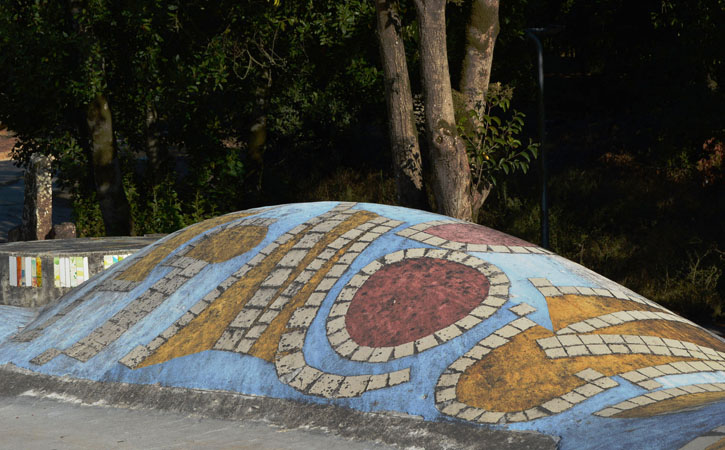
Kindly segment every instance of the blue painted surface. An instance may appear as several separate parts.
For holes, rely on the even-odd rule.
[[[562,258],[551,255],[484,252],[468,253],[498,267],[510,280],[509,300],[495,314],[456,338],[418,354],[382,363],[358,362],[341,357],[329,343],[325,326],[327,318],[338,294],[361,269],[374,260],[401,249],[434,247],[394,233],[417,224],[450,218],[420,211],[379,205],[359,204],[353,207],[405,222],[377,239],[360,254],[330,290],[308,330],[304,344],[304,353],[308,365],[339,375],[379,374],[410,368],[410,379],[407,383],[367,392],[356,398],[329,399],[305,394],[280,381],[273,364],[250,355],[214,350],[184,356],[144,368],[130,369],[118,362],[137,346],[147,344],[188,311],[194,304],[282,234],[336,206],[336,201],[263,209],[255,216],[275,219],[263,241],[253,249],[224,262],[207,266],[188,283],[166,298],[162,304],[86,363],[61,354],[42,366],[29,361],[50,348],[67,349],[131,303],[171,270],[162,263],[142,282],[130,292],[96,292],[30,342],[16,342],[8,337],[33,318],[36,312],[0,306],[0,364],[10,363],[45,374],[74,376],[94,380],[222,390],[318,403],[332,403],[364,411],[398,411],[421,416],[427,420],[457,420],[442,414],[435,405],[434,391],[440,375],[455,361],[479,342],[518,317],[507,309],[524,301],[537,309],[529,318],[548,330],[553,329],[545,299],[528,278],[546,278],[555,286],[608,287],[610,282]],[[494,426],[518,430],[533,430],[562,437],[561,449],[598,448],[675,448],[725,422],[725,402],[721,401],[693,410],[645,419],[618,419],[598,417],[592,414],[608,406],[645,393],[643,388],[615,376],[619,386],[592,397],[561,413],[531,421]],[[120,273],[148,252],[143,251],[124,260],[61,299],[59,303],[43,311],[30,328],[43,322],[91,291],[94,286]],[[667,388],[702,383],[725,383],[725,371],[664,376],[656,380]],[[203,238],[203,233],[178,249]]]
[[[6,305],[0,305],[0,343],[6,338],[16,333],[36,317],[37,313],[34,309],[18,307]]]

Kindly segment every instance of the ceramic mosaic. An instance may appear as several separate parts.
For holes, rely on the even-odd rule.
[[[487,228],[429,213],[381,205],[327,202],[289,205],[229,214],[188,227],[119,262],[64,297],[21,332],[0,344],[0,364],[8,362],[38,372],[101,380],[209,389],[340,405],[364,411],[395,411],[440,421],[455,421],[478,426],[537,431],[561,437],[560,448],[696,448],[720,441],[725,423],[725,342],[697,325],[584,268],[525,241]]]
[[[9,256],[9,285],[16,287],[42,287],[42,276],[41,259],[35,257]]]
[[[119,255],[104,255],[103,258],[103,268],[104,270],[121,261],[127,257],[131,255],[129,254],[121,254]]]
[[[88,265],[88,257],[54,257],[54,283],[55,287],[76,287],[89,279],[90,275]]]

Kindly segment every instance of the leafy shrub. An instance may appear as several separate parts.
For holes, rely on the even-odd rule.
[[[697,162],[696,167],[703,177],[703,185],[714,185],[725,180],[725,146],[722,141],[716,141],[714,137],[703,143],[703,150],[704,156]]]
[[[474,109],[467,111],[458,121],[458,131],[466,144],[474,189],[480,191],[489,190],[492,186],[496,186],[502,175],[508,175],[519,171],[525,174],[528,170],[531,160],[537,157],[538,145],[529,140],[528,144],[524,146],[520,139],[524,124],[524,114],[513,109],[508,118],[501,119],[508,112],[514,89],[494,82],[489,88],[485,102],[478,102]]]

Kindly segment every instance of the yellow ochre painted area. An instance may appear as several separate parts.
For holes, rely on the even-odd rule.
[[[198,316],[161,346],[137,367],[144,367],[161,363],[179,357],[211,349],[223,333],[225,329],[234,319],[257,290],[262,282],[295,244],[304,236],[303,232],[279,247],[255,266],[241,279],[232,285]],[[312,257],[308,254],[301,264],[291,273],[270,302],[274,300],[289,284],[324,247],[345,232],[377,216],[373,213],[362,211],[354,214],[325,236],[322,244],[313,248],[316,252]],[[278,345],[276,340],[271,340],[274,350]],[[274,334],[278,340],[282,333]]]
[[[683,409],[701,406],[710,403],[725,399],[725,391],[717,392],[706,392],[687,394],[637,407],[623,411],[612,416],[618,418],[640,418],[675,412]]]
[[[244,277],[232,285],[225,291],[208,307],[181,330],[180,330],[138,366],[143,367],[165,362],[175,358],[211,349],[222,334],[224,330],[233,320],[256,291],[261,283],[274,268],[284,255],[301,237],[297,236],[279,247],[256,266],[250,269]]]
[[[117,277],[116,279],[138,282],[143,281],[154,268],[166,257],[180,246],[203,232],[215,227],[232,221],[241,218],[260,213],[260,211],[248,212],[245,211],[221,216],[191,225],[179,233],[160,243],[147,254],[141,258]]]
[[[536,339],[554,336],[550,331],[540,326],[536,326],[514,337],[511,342],[496,349],[467,369],[460,379],[456,389],[458,400],[469,405],[493,411],[508,412],[522,411],[539,405],[583,385],[585,381],[574,375],[584,369],[591,368],[607,376],[613,375],[645,367],[679,361],[693,359],[667,356],[626,354],[549,359],[536,342]]]
[[[563,296],[546,297],[551,319],[555,332],[573,323],[615,312],[631,310],[650,311],[664,311],[659,309],[635,302],[607,297],[571,294]],[[598,334],[622,334],[654,336],[686,341],[701,345],[707,346],[720,351],[725,351],[725,343],[700,328],[686,323],[652,319],[646,319],[598,329],[591,333]]]
[[[238,226],[236,227],[228,228],[205,239],[200,242],[190,251],[185,256],[205,261],[211,263],[218,263],[226,261],[236,256],[242,255],[255,247],[263,240],[267,233],[267,227],[257,226]]]
[[[568,294],[562,296],[546,297],[550,315],[554,331],[557,331],[573,323],[603,315],[620,311],[632,310],[645,311],[663,311],[657,308],[631,301],[608,297]]]
[[[725,436],[718,441],[708,446],[705,450],[725,450]]]

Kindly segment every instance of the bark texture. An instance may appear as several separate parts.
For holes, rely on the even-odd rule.
[[[422,162],[415,121],[412,96],[403,40],[400,32],[401,24],[396,0],[375,0],[378,36],[385,83],[385,93],[388,117],[390,146],[392,152],[396,183],[397,200],[400,205],[420,209],[428,209],[423,181]]]
[[[51,157],[39,154],[33,154],[24,175],[25,190],[24,195],[24,204],[22,218],[21,239],[25,241],[36,240],[44,240],[50,232],[52,227],[52,180]]]
[[[269,105],[269,98],[272,85],[272,73],[270,68],[264,69],[264,77],[265,83],[255,89],[256,102],[254,111],[255,117],[254,121],[250,127],[249,133],[248,150],[248,182],[253,182],[252,191],[259,195],[262,191],[262,186],[264,170],[264,156],[267,145],[267,140],[268,122],[267,113]]]
[[[462,69],[460,88],[463,98],[463,105],[464,111],[469,111],[485,103],[490,80],[495,43],[500,29],[499,24],[499,0],[474,0],[468,25],[466,30],[467,44]],[[492,185],[486,185],[479,188],[472,187],[472,216],[475,220],[491,190]],[[476,129],[480,124],[469,121],[466,125],[467,132]]]
[[[146,106],[146,127],[145,131],[146,145],[146,151],[150,167],[153,180],[156,185],[163,177],[167,169],[166,165],[168,162],[168,156],[162,144],[158,121],[158,114],[155,106],[150,101]]]
[[[439,212],[454,217],[470,221],[472,217],[471,198],[471,175],[465,145],[458,135],[456,128],[446,45],[445,0],[415,0],[420,32],[421,67],[424,93],[428,144],[434,175],[434,184],[433,189]]]
[[[113,132],[111,111],[106,97],[101,93],[97,93],[93,99],[87,106],[84,111],[79,111],[79,116],[85,116],[89,136],[93,174],[98,199],[107,235],[129,235],[133,233],[133,224],[130,212],[130,207],[123,187],[119,160],[117,158]],[[94,37],[92,31],[83,24],[81,15],[87,6],[86,0],[68,0],[69,19],[74,33],[92,41]],[[85,64],[90,55],[80,53],[76,48],[73,55],[79,65]],[[147,121],[149,116],[147,112]]]
[[[463,63],[460,89],[464,97],[465,106],[466,110],[472,110],[478,102],[484,103],[489,84],[495,44],[499,31],[499,0],[474,0],[468,26],[466,31],[467,41],[466,50]]]
[[[128,200],[123,189],[119,161],[117,157],[114,142],[111,111],[105,95],[99,93],[89,105],[87,111],[87,121],[91,142],[93,167],[97,194],[107,235],[130,235],[133,229]]]

